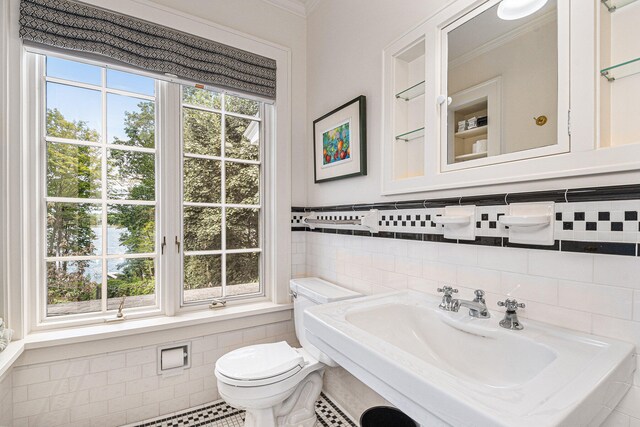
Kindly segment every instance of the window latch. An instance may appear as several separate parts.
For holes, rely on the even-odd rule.
[[[164,255],[164,253],[166,245],[166,236],[163,236],[163,239],[161,245],[161,255]]]
[[[181,245],[180,241],[179,241],[177,236],[175,236],[175,243],[177,250],[178,253],[180,253],[180,249]]]
[[[225,307],[227,302],[225,299],[219,298],[213,298],[209,306],[210,309],[221,308]]]

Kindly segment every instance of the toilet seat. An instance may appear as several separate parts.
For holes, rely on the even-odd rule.
[[[260,344],[241,348],[230,352],[221,357],[216,364],[216,376],[227,384],[242,387],[252,387],[271,384],[287,379],[302,370],[305,365],[305,361],[303,355],[283,341],[278,343]]]

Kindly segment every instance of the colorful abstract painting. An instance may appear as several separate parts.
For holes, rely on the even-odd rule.
[[[350,120],[338,126],[323,133],[323,166],[330,165],[346,161],[351,159],[351,150],[350,143],[351,139],[350,126]]]
[[[314,183],[318,183],[362,175],[366,175],[367,163],[366,140],[366,97],[361,95],[313,121],[313,145]]]

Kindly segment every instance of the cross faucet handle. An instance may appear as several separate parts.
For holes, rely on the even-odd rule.
[[[444,285],[442,288],[437,288],[437,292],[445,293],[444,294],[444,296],[450,296],[454,293],[458,293],[458,289],[454,289],[453,287]]]
[[[481,290],[482,289],[478,289],[474,291],[475,297],[475,301],[478,302],[484,302],[485,291]]]
[[[525,308],[525,304],[523,303],[518,303],[516,299],[508,298],[504,301],[498,301],[498,306],[505,307],[507,311],[511,311],[513,312],[517,311],[518,308]]]

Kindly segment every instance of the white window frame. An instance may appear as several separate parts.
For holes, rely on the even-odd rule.
[[[28,83],[26,109],[28,122],[36,125],[27,128],[26,141],[37,141],[29,144],[27,158],[32,159],[27,165],[33,178],[28,194],[33,194],[34,213],[29,217],[32,233],[32,265],[36,266],[31,272],[36,291],[26,289],[33,309],[29,311],[31,330],[35,331],[102,323],[114,319],[115,310],[46,317],[46,198],[46,178],[46,141],[74,143],[65,139],[46,137],[46,82],[70,83],[62,79],[45,77],[45,55],[102,67],[104,73],[110,69],[156,78],[155,110],[156,120],[156,142],[154,150],[134,148],[130,151],[156,152],[156,200],[152,202],[122,201],[127,204],[155,205],[156,209],[156,231],[155,254],[144,254],[145,258],[154,255],[156,262],[156,305],[152,306],[124,309],[126,319],[135,319],[164,315],[172,316],[197,310],[208,310],[209,300],[183,303],[183,268],[182,168],[183,160],[182,85],[193,86],[195,83],[160,76],[121,66],[115,66],[90,59],[41,49],[27,49],[25,53],[25,68]],[[218,204],[223,207],[260,208],[259,249],[226,250],[226,253],[242,253],[257,252],[261,253],[260,272],[260,292],[253,294],[224,297],[230,306],[271,300],[273,282],[267,280],[270,267],[266,264],[274,259],[265,250],[268,233],[273,226],[267,214],[269,202],[265,185],[270,157],[267,148],[273,146],[267,133],[273,125],[274,115],[268,111],[274,108],[262,99],[207,86],[206,89],[225,94],[260,101],[260,118],[225,111],[224,103],[221,110],[192,106],[188,107],[259,121],[260,125],[260,158],[258,162],[239,159],[227,159],[224,155],[214,158],[223,162],[227,160],[260,165],[260,203],[256,205]],[[104,255],[76,257],[103,259],[103,276],[107,259],[136,258],[142,255]],[[102,88],[106,92],[146,99],[150,97],[131,92]],[[107,203],[102,200],[86,199],[68,200],[86,203]],[[98,86],[76,83],[75,87],[84,87],[98,90]],[[102,180],[106,179],[105,158],[103,154],[102,165]],[[103,110],[103,138],[106,131],[105,114]],[[164,254],[160,245],[167,239]],[[224,146],[224,128],[220,141]],[[224,174],[221,183],[225,192]],[[107,300],[102,297],[103,309]],[[174,242],[174,237],[180,243],[179,247]],[[75,257],[63,257],[71,260]]]
[[[153,315],[161,313],[160,301],[163,291],[161,271],[162,258],[159,254],[159,237],[158,232],[161,228],[161,220],[158,207],[162,205],[162,194],[158,184],[161,174],[159,158],[160,150],[157,134],[154,143],[154,148],[112,145],[105,139],[110,137],[107,132],[107,105],[108,93],[154,102],[154,109],[156,128],[158,123],[157,106],[161,100],[158,81],[155,80],[154,96],[122,90],[107,88],[107,69],[115,69],[140,75],[141,73],[124,68],[101,65],[92,61],[91,64],[101,68],[101,85],[94,85],[46,76],[46,59],[45,55],[28,54],[28,61],[37,61],[36,68],[38,82],[35,86],[39,98],[38,139],[40,143],[40,164],[39,168],[42,212],[39,213],[40,221],[38,232],[42,241],[40,252],[41,261],[38,279],[39,314],[38,323],[54,322],[58,319],[65,320],[103,318],[113,317],[113,310],[109,311],[107,305],[107,285],[108,261],[114,259],[152,258],[155,264],[156,275],[155,280],[155,305],[126,309],[127,316],[134,317],[141,315]],[[101,204],[102,249],[101,255],[89,256],[65,256],[59,258],[71,261],[78,259],[102,260],[102,285],[101,312],[86,313],[47,317],[47,304],[41,300],[47,295],[46,270],[46,263],[53,259],[46,254],[45,236],[47,232],[46,223],[47,202]],[[101,142],[93,143],[46,136],[46,86],[48,82],[67,85],[101,92]],[[48,197],[46,177],[47,163],[47,142],[96,147],[101,150],[101,184],[103,188],[101,199],[63,198]],[[108,237],[106,216],[110,205],[119,204],[141,206],[153,206],[155,210],[156,233],[153,253],[117,254],[109,254],[107,250]],[[153,201],[111,199],[108,195],[108,157],[107,152],[112,149],[153,154],[155,161],[155,197]],[[69,55],[47,54],[49,56],[84,63],[89,62]]]
[[[265,137],[265,115],[266,107],[264,102],[256,99],[260,103],[258,116],[251,116],[226,111],[225,96],[235,96],[229,92],[205,86],[199,89],[220,93],[221,108],[219,109],[184,103],[182,95],[185,86],[194,85],[181,85],[180,95],[180,129],[181,133],[180,142],[180,210],[179,215],[181,223],[180,230],[180,242],[184,242],[184,229],[183,206],[220,208],[222,212],[221,235],[221,250],[191,251],[189,255],[221,255],[222,259],[221,273],[222,299],[228,303],[242,302],[248,299],[263,299],[266,295],[266,287],[264,282],[265,270],[264,249],[266,221],[265,222],[264,205],[265,190],[264,186],[265,174],[265,154],[268,143]],[[184,163],[184,112],[185,108],[221,115],[221,132],[220,136],[221,146],[220,156],[189,154],[188,158],[199,158],[209,160],[220,161],[221,169],[221,203],[211,203],[185,202],[183,193]],[[238,295],[224,295],[226,284],[226,254],[255,253],[260,253],[259,280],[259,289],[257,293]],[[259,160],[255,161],[226,157],[225,146],[226,133],[225,126],[225,120],[226,116],[255,121],[259,122]],[[226,200],[226,162],[254,165],[259,166],[259,203],[255,205],[229,204]],[[259,209],[259,241],[258,248],[240,249],[226,249],[226,212],[226,208]],[[181,287],[180,298],[180,310],[198,309],[204,304],[209,304],[211,300],[203,300],[188,302],[184,302],[184,291]],[[180,252],[181,274],[180,279],[183,283],[185,250]],[[240,95],[246,99],[254,99],[246,95]]]
[[[81,145],[96,147],[102,149],[101,180],[106,192],[107,164],[106,153],[110,144],[103,144],[106,133],[106,99],[108,93],[112,93],[155,101],[156,127],[158,122],[157,106],[161,102],[160,85],[156,82],[156,96],[152,97],[136,93],[106,88],[106,68],[138,74],[145,74],[123,67],[116,67],[68,55],[44,51],[25,52],[26,70],[32,83],[29,86],[28,121],[34,124],[29,138],[34,161],[30,162],[34,164],[33,176],[36,182],[32,191],[37,199],[34,210],[36,218],[32,219],[37,257],[32,264],[36,266],[34,277],[36,292],[32,292],[31,321],[34,330],[55,327],[98,323],[114,317],[114,310],[106,311],[106,279],[107,261],[111,259],[153,257],[156,264],[156,304],[145,307],[125,309],[126,317],[131,319],[162,314],[161,302],[164,289],[161,273],[163,260],[159,253],[159,232],[162,226],[159,208],[162,204],[162,193],[159,187],[161,146],[157,135],[154,149],[126,147],[128,151],[142,152],[155,155],[156,196],[154,201],[114,201],[109,199],[107,194],[102,194],[102,199],[68,199],[60,200],[46,196],[46,150],[48,141],[74,144],[78,141],[46,136],[46,82],[71,84],[76,87],[102,91],[102,125],[101,142],[93,144],[85,142]],[[102,312],[84,313],[47,317],[47,303],[46,263],[48,258],[46,252],[46,217],[47,201],[76,202],[101,204],[104,216],[108,204],[118,204],[154,206],[156,211],[156,223],[155,252],[151,254],[125,254],[109,255],[104,248],[107,242],[106,221],[102,222],[103,244],[102,255],[93,256],[61,257],[67,259],[102,259],[103,295],[101,299]],[[68,81],[46,76],[46,60],[45,55],[102,67],[102,82],[100,86]]]
[[[37,185],[34,179],[32,132],[33,128],[31,113],[36,102],[30,94],[33,77],[26,64],[25,51],[34,49],[24,46],[19,35],[19,0],[0,1],[1,43],[0,74],[4,76],[0,93],[2,105],[0,127],[7,142],[6,157],[6,174],[2,175],[7,197],[4,213],[6,228],[3,256],[7,269],[0,271],[6,286],[4,291],[7,296],[5,320],[15,332],[14,340],[22,339],[34,331],[45,329],[42,325],[37,325],[33,318],[35,271],[33,264],[37,263],[36,240],[33,228],[37,222],[33,192]],[[265,107],[265,125],[264,132],[272,143],[265,155],[265,187],[268,191],[264,198],[265,229],[264,264],[265,297],[273,304],[290,304],[288,281],[291,277],[291,228],[290,224],[291,190],[292,100],[292,49],[175,9],[163,8],[136,2],[117,2],[106,7],[116,12],[139,18],[274,59],[276,63],[276,103],[268,103]],[[172,287],[176,292],[165,293],[162,300],[166,316],[177,316],[177,287]],[[174,118],[164,119],[164,126],[158,131],[175,140],[180,137],[177,126],[167,127]],[[165,88],[168,97],[179,101],[179,92]],[[85,0],[89,4],[105,8],[103,0]],[[161,156],[161,162],[174,153],[165,149],[165,156]],[[170,82],[171,77],[159,76]],[[279,150],[276,154],[273,149],[277,144]],[[170,191],[169,196],[174,197],[175,191]],[[167,223],[167,230],[175,226]],[[166,186],[176,184],[162,182]]]

